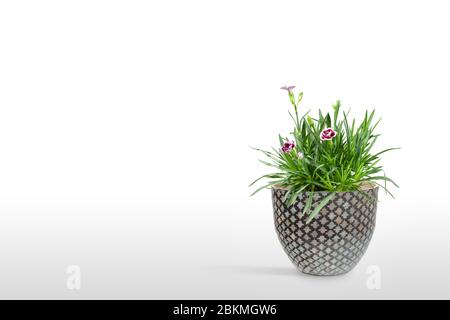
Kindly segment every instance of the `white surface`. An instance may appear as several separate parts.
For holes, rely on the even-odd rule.
[[[254,298],[449,298],[449,221],[447,124],[450,112],[448,94],[450,68],[447,13],[450,8],[447,1],[188,1],[4,1],[0,3],[0,298]],[[268,191],[250,199],[247,184],[265,171],[248,145],[268,147],[276,144],[278,133],[286,134],[290,128],[287,96],[277,88],[292,83],[305,92],[304,106],[326,108],[338,98],[358,115],[374,106],[383,117],[379,147],[402,146],[401,150],[384,157],[385,171],[401,185],[395,201],[382,195],[377,229],[369,251],[353,273],[336,279],[299,276],[283,253],[274,232]],[[66,289],[66,269],[70,265],[79,265],[82,271],[82,289],[76,292]],[[367,266],[378,265],[382,271],[382,290],[374,291],[366,289]]]

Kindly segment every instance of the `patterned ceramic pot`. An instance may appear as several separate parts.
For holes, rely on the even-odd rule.
[[[307,215],[301,215],[307,199],[307,193],[300,194],[297,201],[292,207],[288,207],[283,201],[283,197],[288,190],[272,188],[272,197],[274,213],[275,225],[279,240],[288,256],[301,272],[312,275],[327,276],[338,275],[346,273],[353,269],[360,260],[367,249],[375,228],[378,191],[378,187],[369,187],[364,191],[369,197],[364,196],[361,192],[338,192],[333,199],[319,213],[310,223],[306,225]],[[318,203],[330,193],[327,192],[314,192],[314,204]]]

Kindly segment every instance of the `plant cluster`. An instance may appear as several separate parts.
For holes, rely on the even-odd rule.
[[[294,123],[294,128],[289,138],[279,135],[279,148],[274,148],[270,151],[255,149],[265,155],[266,160],[260,160],[263,164],[276,169],[274,173],[264,175],[253,182],[250,186],[264,179],[268,181],[256,190],[252,195],[267,187],[277,187],[287,189],[285,200],[289,206],[293,205],[301,193],[306,192],[308,196],[303,214],[309,214],[308,223],[312,220],[328,202],[332,200],[336,192],[357,191],[366,194],[363,190],[364,185],[378,185],[393,197],[387,186],[387,182],[397,186],[395,182],[385,175],[383,168],[380,164],[380,156],[385,152],[398,148],[389,148],[376,153],[371,152],[380,134],[376,134],[375,130],[380,121],[374,119],[375,111],[366,112],[361,122],[357,123],[355,119],[349,119],[350,111],[342,112],[339,100],[333,105],[333,114],[319,112],[316,118],[309,115],[310,111],[299,114],[299,108],[303,95],[301,91],[297,96],[294,92],[294,85],[280,88],[287,91],[294,112],[288,111]],[[326,191],[331,193],[318,204],[313,204],[313,192]]]

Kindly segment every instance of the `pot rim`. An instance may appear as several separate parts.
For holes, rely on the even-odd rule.
[[[369,191],[380,188],[379,187],[379,186],[373,183],[366,182],[362,184],[360,189],[356,190],[342,191],[327,191],[323,190],[321,191],[304,191],[299,194],[308,193],[349,193],[361,191],[366,192],[364,191]],[[289,188],[278,186],[280,185],[274,185],[270,187],[272,188],[270,189],[276,190],[280,190],[289,191]]]

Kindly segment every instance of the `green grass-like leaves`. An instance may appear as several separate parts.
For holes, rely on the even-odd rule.
[[[298,99],[293,98],[294,94],[289,91],[289,97],[294,109],[294,114],[289,113],[294,123],[294,128],[290,138],[279,136],[279,142],[281,147],[287,140],[295,142],[295,147],[290,152],[286,153],[274,148],[270,151],[255,149],[265,155],[265,160],[259,160],[264,164],[274,169],[274,173],[265,175],[254,181],[250,186],[262,180],[266,180],[265,184],[257,189],[253,194],[265,188],[275,186],[288,189],[286,197],[286,201],[289,206],[294,204],[300,193],[307,192],[308,197],[304,214],[309,214],[308,222],[312,220],[327,203],[333,198],[333,193],[316,206],[312,205],[312,192],[321,191],[335,192],[354,191],[360,190],[363,185],[368,183],[379,186],[392,196],[387,187],[388,183],[398,187],[396,183],[385,175],[383,168],[379,163],[381,154],[398,148],[389,148],[376,153],[371,153],[379,135],[374,132],[381,120],[375,120],[375,110],[370,112],[366,111],[364,117],[360,123],[356,123],[355,119],[349,119],[349,112],[342,112],[339,100],[333,106],[333,112],[324,114],[319,110],[318,118],[313,118],[307,112],[300,116],[298,110],[303,93],[298,94]],[[320,134],[326,128],[333,128],[337,135],[331,140],[321,141]],[[315,207],[314,211],[309,212],[311,207]]]

